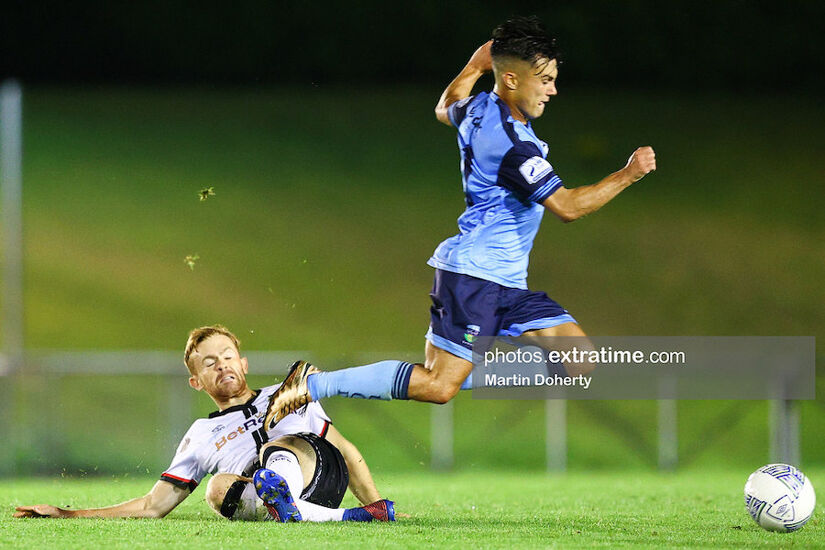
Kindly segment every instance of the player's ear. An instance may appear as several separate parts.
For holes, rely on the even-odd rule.
[[[507,89],[511,90],[515,90],[518,86],[518,76],[515,72],[511,71],[507,71],[502,74],[502,81]]]
[[[189,386],[198,391],[201,391],[203,387],[198,378],[194,376],[190,376],[189,381]]]
[[[242,357],[240,360],[241,362],[243,373],[246,374],[248,373],[248,361],[246,357]]]

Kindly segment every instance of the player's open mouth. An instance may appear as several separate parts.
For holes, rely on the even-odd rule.
[[[233,381],[236,379],[234,375],[227,375],[220,379],[219,383],[224,383],[229,381]]]

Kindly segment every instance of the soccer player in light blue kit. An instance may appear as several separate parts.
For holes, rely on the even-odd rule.
[[[472,342],[478,336],[507,336],[538,344],[545,337],[586,335],[572,316],[543,292],[529,292],[526,284],[529,255],[545,209],[567,223],[598,210],[626,188],[657,168],[652,147],[638,147],[623,168],[594,184],[567,189],[547,159],[548,146],[535,135],[530,121],[542,115],[549,100],[557,94],[558,56],[554,43],[536,17],[510,19],[493,31],[493,39],[476,50],[463,70],[447,87],[434,110],[439,121],[457,128],[466,207],[458,222],[460,233],[440,243],[428,263],[436,269],[432,293],[431,322],[427,337],[424,365],[390,361],[325,373],[304,362],[296,363],[279,391],[271,399],[266,422],[274,423],[305,403],[331,396],[389,399],[407,399],[444,404],[460,390],[472,371]],[[470,95],[478,78],[492,70],[496,81],[493,91]],[[586,364],[566,364],[566,371],[572,375],[586,373],[591,367]]]

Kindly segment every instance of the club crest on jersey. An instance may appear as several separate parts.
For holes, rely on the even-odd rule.
[[[478,336],[480,332],[480,327],[477,325],[469,325],[466,327],[466,331],[464,335],[464,340],[471,344],[475,341]]]
[[[553,167],[543,157],[535,156],[528,159],[519,167],[519,171],[527,182],[532,185],[538,182],[553,171]]]

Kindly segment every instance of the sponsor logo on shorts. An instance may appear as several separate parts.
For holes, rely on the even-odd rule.
[[[519,167],[519,171],[527,182],[532,185],[538,182],[553,171],[553,167],[543,157],[535,156],[528,159]]]
[[[466,331],[464,335],[464,340],[468,343],[472,344],[478,336],[480,332],[480,327],[477,325],[469,325],[466,327]]]

